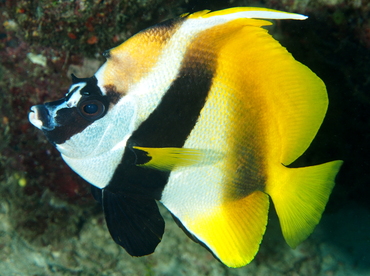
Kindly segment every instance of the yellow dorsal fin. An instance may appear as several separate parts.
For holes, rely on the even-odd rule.
[[[219,73],[214,83],[223,87],[232,87],[236,94],[245,104],[245,109],[249,112],[238,111],[240,115],[236,117],[242,127],[246,117],[250,121],[250,125],[257,121],[260,132],[255,135],[262,133],[267,145],[265,153],[268,160],[275,160],[288,166],[299,157],[310,145],[324,119],[328,104],[328,100],[325,85],[309,68],[294,59],[290,53],[268,34],[267,30],[258,27],[269,21],[252,19],[240,19],[227,23],[223,27],[229,34],[227,42],[218,54]],[[219,35],[219,42],[223,35]],[[240,132],[247,130],[240,128]],[[229,31],[234,29],[233,34]],[[244,127],[249,125],[245,122]]]
[[[192,13],[185,13],[180,16],[180,17],[184,17],[188,16],[190,18],[203,18],[204,16],[205,15],[209,13],[211,11],[209,10],[201,10],[203,11],[199,11],[191,14]]]
[[[221,157],[216,153],[204,150],[197,149],[181,148],[175,148],[171,147],[165,148],[158,148],[136,147],[132,147],[134,148],[146,152],[148,157],[152,157],[147,163],[139,165],[140,166],[162,170],[171,170],[179,166],[191,166],[200,165],[211,164],[217,161]]]
[[[311,234],[320,220],[333,187],[336,174],[343,162],[341,161],[333,161],[327,163],[314,166],[299,168],[287,168],[283,166],[279,166],[271,176],[271,180],[266,187],[266,191],[271,197],[280,221],[283,235],[288,245],[294,248]]]

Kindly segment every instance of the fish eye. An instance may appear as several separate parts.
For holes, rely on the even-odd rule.
[[[94,103],[89,103],[91,104],[87,104],[83,106],[83,110],[85,114],[93,115],[94,114],[98,111],[98,105],[97,105]]]
[[[82,116],[88,120],[94,120],[98,119],[104,115],[105,110],[105,106],[102,102],[95,99],[93,100],[89,100],[82,102],[79,106],[79,110]]]

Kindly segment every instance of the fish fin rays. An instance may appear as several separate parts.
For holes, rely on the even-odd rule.
[[[328,104],[328,100],[325,85],[321,79],[316,76],[308,67],[294,60],[292,56],[286,58],[285,55],[291,55],[284,50],[281,54],[281,58],[275,58],[275,64],[279,65],[279,70],[276,70],[269,76],[277,79],[276,83],[267,85],[271,89],[270,97],[275,103],[271,105],[270,114],[274,116],[277,128],[276,132],[271,132],[271,145],[276,145],[280,144],[282,148],[281,155],[276,157],[285,165],[289,165],[305,152],[316,135],[322,123],[326,113]]]
[[[328,104],[328,100],[325,85],[321,79],[306,66],[295,60],[293,56],[261,26],[270,22],[263,20],[240,18],[208,31],[209,38],[215,32],[217,39],[209,39],[223,45],[219,48],[211,46],[217,50],[218,69],[213,82],[213,91],[226,91],[225,87],[234,94],[243,104],[237,116],[242,122],[247,118],[253,118],[265,133],[267,139],[266,144],[271,145],[271,152],[267,158],[277,160],[288,166],[299,157],[310,145],[324,119]],[[228,94],[221,94],[222,97],[228,98]],[[245,115],[242,110],[249,110]],[[251,111],[256,114],[250,115]]]
[[[170,147],[166,148],[153,148],[139,147],[135,146],[134,149],[144,151],[150,159],[149,161],[143,164],[137,164],[139,166],[161,170],[170,171],[179,166],[188,166],[205,165],[209,165],[214,163],[221,158],[221,155],[216,153],[212,151],[196,149],[180,148],[174,148]]]
[[[153,253],[155,249],[160,242],[164,232],[164,221],[160,213],[156,201],[152,200],[137,199],[127,196],[123,196],[103,189],[102,194],[102,203],[108,229],[114,241],[125,249],[131,256],[141,256]]]
[[[183,217],[178,218],[184,226],[200,243],[206,247],[221,261],[229,267],[240,267],[245,265],[252,261],[257,252],[266,228],[269,203],[268,195],[259,191],[257,191],[245,197],[234,201],[226,202],[220,206],[213,208],[203,214],[199,214],[199,210],[197,217],[190,214],[187,218]]]
[[[266,191],[271,197],[275,207],[280,223],[283,235],[286,241],[290,247],[295,248],[301,242],[307,238],[313,231],[315,227],[319,222],[326,205],[334,184],[335,177],[343,162],[341,161],[333,161],[323,164],[314,166],[299,168],[288,168],[281,166],[274,179],[275,183],[268,183],[266,187]]]
[[[290,19],[303,20],[308,17],[300,14],[286,12],[264,8],[248,7],[235,7],[233,8],[225,9],[211,12],[210,10],[205,10],[196,12],[192,14],[185,14],[181,17],[187,16],[191,19],[205,18],[216,17],[232,19],[241,18],[253,18],[276,19]]]

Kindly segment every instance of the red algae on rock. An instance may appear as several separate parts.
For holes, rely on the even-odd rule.
[[[96,212],[95,203],[90,194],[90,185],[73,172],[62,160],[56,151],[37,130],[31,127],[27,119],[30,106],[59,98],[67,92],[70,84],[69,74],[73,72],[81,77],[90,76],[103,61],[102,57],[93,63],[84,63],[85,56],[95,56],[114,45],[113,37],[123,39],[140,30],[145,21],[158,20],[159,14],[168,15],[169,6],[158,10],[159,1],[143,1],[139,3],[127,1],[53,1],[41,0],[37,1],[8,0],[0,2],[0,60],[0,138],[1,142],[0,165],[1,199],[8,200],[12,207],[9,215],[15,218],[10,220],[12,225],[22,237],[39,245],[55,231],[54,239],[59,239],[57,229],[67,227],[75,230],[65,232],[65,236],[75,235],[79,227],[76,223],[84,212],[85,218]],[[89,69],[90,64],[93,64],[94,69]],[[60,214],[60,209],[64,210],[65,214]],[[62,215],[63,219],[54,219]]]
[[[32,1],[20,0],[14,1],[10,0],[6,0],[5,5],[8,16],[18,25],[24,39],[29,42],[47,46],[56,47],[60,50],[84,53],[86,55],[92,56],[112,47],[112,39],[115,35],[119,35],[122,40],[127,38],[145,26],[145,21],[149,25],[153,20],[158,21],[163,15],[168,16],[170,9],[173,5],[160,5],[162,1],[120,1],[116,0],[96,1],[60,1],[40,0]],[[70,39],[77,39],[78,43]]]

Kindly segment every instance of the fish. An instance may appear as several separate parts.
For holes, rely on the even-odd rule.
[[[91,78],[78,78],[72,74],[72,83],[66,95],[59,100],[31,107],[28,120],[43,132],[69,166],[90,184],[93,197],[101,204],[109,231],[114,241],[121,246],[132,256],[143,256],[153,253],[163,237],[165,224],[158,207],[158,202],[165,206],[176,222],[191,239],[207,249],[221,262],[229,267],[241,267],[251,262],[257,253],[267,226],[270,199],[276,210],[284,239],[290,247],[294,248],[309,236],[319,222],[335,183],[342,161],[338,160],[312,166],[293,168],[289,166],[307,150],[322,124],[328,108],[328,97],[324,82],[306,66],[299,62],[277,41],[270,35],[265,27],[273,24],[268,20],[279,19],[305,20],[304,15],[263,8],[237,7],[216,11],[207,10],[186,14],[163,22],[139,32],[120,45],[103,53],[106,61]]]

